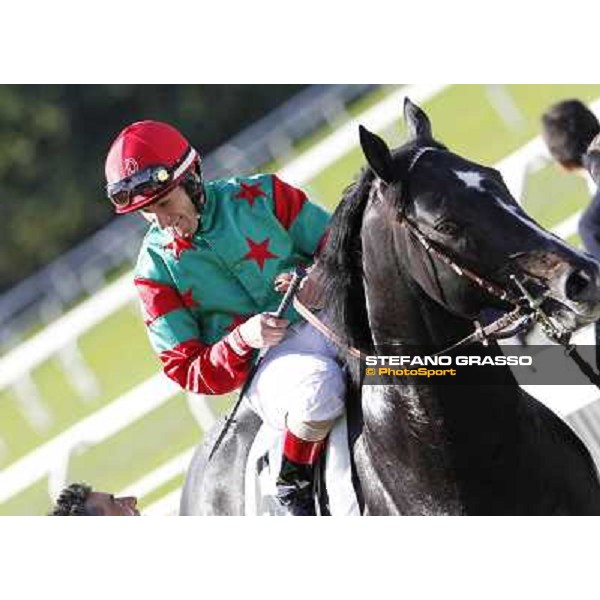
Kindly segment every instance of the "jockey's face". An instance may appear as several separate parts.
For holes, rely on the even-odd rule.
[[[181,186],[179,186],[160,199],[140,211],[145,218],[150,221],[155,221],[161,229],[167,228],[171,228],[174,234],[182,238],[189,238],[194,235],[198,227],[198,211],[189,196]]]
[[[139,516],[140,514],[137,508],[137,498],[133,497],[115,497],[111,494],[100,492],[91,492],[86,501],[86,507],[90,513],[99,516]]]

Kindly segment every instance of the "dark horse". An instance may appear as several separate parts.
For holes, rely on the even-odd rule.
[[[358,347],[364,354],[387,353],[392,344],[398,351],[416,346],[443,350],[473,332],[474,322],[484,309],[512,311],[516,277],[530,292],[545,295],[544,311],[566,332],[597,319],[600,314],[600,274],[597,264],[538,226],[515,202],[498,172],[458,156],[433,139],[430,121],[423,111],[407,100],[404,112],[411,140],[392,152],[378,136],[360,128],[361,145],[369,165],[348,190],[334,215],[329,241],[319,263],[326,280],[329,324],[348,346]],[[508,367],[496,367],[486,381],[456,386],[421,384],[408,377],[395,385],[363,385],[358,361],[347,359],[350,387],[347,407],[354,471],[363,514],[600,514],[600,486],[590,453],[570,428],[542,404],[523,392]],[[197,452],[188,475],[182,499],[182,514],[244,514],[243,467],[249,444],[259,425],[257,417],[244,408],[218,452],[209,463],[206,457],[217,432],[213,432]]]

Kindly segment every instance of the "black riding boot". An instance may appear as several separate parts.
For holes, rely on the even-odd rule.
[[[276,483],[277,491],[277,499],[284,508],[289,516],[315,516],[316,512],[314,494],[316,465],[325,444],[324,440],[313,442],[300,439],[290,432],[286,430],[284,442],[284,450],[281,467]]]

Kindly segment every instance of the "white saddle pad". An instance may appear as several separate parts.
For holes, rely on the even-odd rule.
[[[263,424],[256,436],[249,453],[245,476],[245,515],[275,515],[283,513],[274,497],[276,492],[276,479],[280,469],[283,443],[282,432]],[[337,420],[329,436],[326,450],[325,473],[325,483],[329,500],[329,508],[333,516],[360,515],[359,505],[352,482],[346,418],[344,416]]]

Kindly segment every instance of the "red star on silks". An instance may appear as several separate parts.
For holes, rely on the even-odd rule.
[[[255,260],[261,271],[263,270],[265,261],[273,258],[277,258],[279,257],[268,250],[269,238],[267,238],[263,241],[258,243],[248,238],[246,238],[248,244],[251,250],[242,258],[246,260]]]
[[[172,241],[162,247],[165,249],[171,249],[176,259],[176,260],[180,260],[181,255],[186,251],[194,248],[193,242],[189,239],[183,238],[178,236],[174,236]]]
[[[253,207],[256,197],[266,197],[266,194],[262,191],[260,187],[260,183],[252,184],[240,183],[241,190],[234,196],[234,198],[248,200],[249,205]]]
[[[193,297],[191,288],[182,294],[181,293],[181,298],[185,307],[188,308],[192,308],[198,306],[199,304]]]
[[[234,315],[233,319],[230,325],[224,328],[229,332],[231,332],[250,318],[251,315]]]

